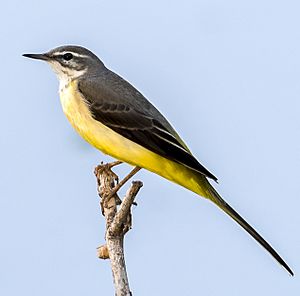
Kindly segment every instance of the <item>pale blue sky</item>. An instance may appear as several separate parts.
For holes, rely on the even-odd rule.
[[[131,82],[166,115],[200,161],[220,179],[217,189],[231,205],[253,225],[275,248],[295,272],[296,276],[292,278],[257,244],[235,223],[212,204],[171,183],[145,171],[140,172],[137,177],[144,182],[134,214],[133,230],[126,236],[126,256],[131,288],[135,296],[230,295],[299,295],[300,253],[299,216],[300,112],[300,32],[300,1],[216,1],[81,1],[7,1],[1,4],[0,19],[1,43],[1,115],[0,258],[0,295],[12,296],[63,295],[114,295],[109,262],[96,259],[96,247],[104,242],[104,221],[99,210],[93,168],[98,162],[111,160],[86,144],[73,130],[62,113],[58,97],[58,81],[47,64],[22,58],[21,53],[42,52],[62,44],[78,44],[89,48],[99,56],[107,66]],[[124,175],[130,168],[124,165],[117,170]]]

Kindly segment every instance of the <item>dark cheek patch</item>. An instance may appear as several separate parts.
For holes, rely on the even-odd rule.
[[[87,66],[83,64],[85,63],[74,63],[72,66],[72,68],[78,71],[84,70],[86,67]]]
[[[70,70],[81,71],[88,67],[87,66],[84,61],[81,60],[75,57],[71,58],[73,59],[69,61],[64,60],[62,56],[57,56],[55,60],[60,64],[62,68],[62,72],[65,74],[69,73],[67,72],[68,68]]]

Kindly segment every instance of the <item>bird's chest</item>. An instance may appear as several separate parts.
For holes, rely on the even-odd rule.
[[[91,138],[89,134],[93,126],[94,122],[89,109],[77,87],[77,83],[71,81],[68,85],[60,89],[60,99],[63,111],[71,124],[81,136],[90,142],[89,138]]]
[[[63,110],[65,114],[71,123],[76,129],[82,125],[84,125],[86,120],[89,115],[90,117],[90,112],[81,95],[77,88],[77,87],[76,83],[72,82],[69,83],[69,84],[64,87],[61,88],[59,92],[60,96],[60,98]]]
[[[77,82],[70,82],[67,86],[60,89],[60,100],[62,105],[63,111],[66,116],[71,124],[80,135],[87,141],[92,145],[101,150],[106,151],[106,146],[110,144],[111,141],[110,132],[107,127],[93,119],[89,108],[77,87]]]

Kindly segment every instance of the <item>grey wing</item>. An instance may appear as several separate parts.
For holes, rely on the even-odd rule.
[[[100,122],[126,138],[148,149],[153,152],[171,160],[182,164],[216,181],[218,179],[196,160],[168,122],[151,103],[144,98],[133,86],[111,71],[107,70],[99,76],[80,80],[78,84],[79,91],[84,95],[94,119]]]

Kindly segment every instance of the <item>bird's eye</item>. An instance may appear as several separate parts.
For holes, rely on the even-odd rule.
[[[63,55],[63,59],[67,61],[71,60],[73,57],[72,53],[66,53]]]

